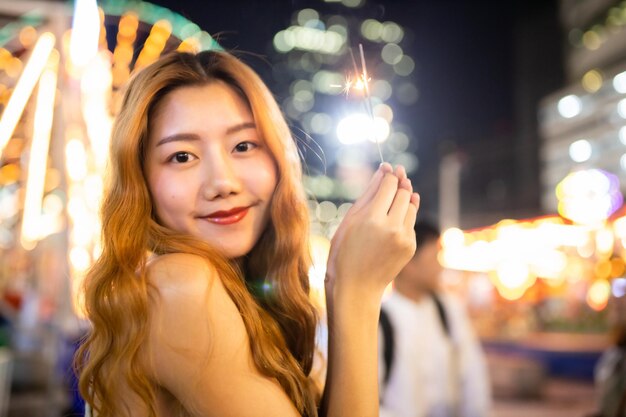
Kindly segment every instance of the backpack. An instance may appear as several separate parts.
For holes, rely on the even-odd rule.
[[[394,334],[394,330],[387,312],[381,307],[379,319],[379,325],[382,331],[384,343],[383,351],[384,369],[384,373],[383,380],[385,385],[387,385],[394,360],[395,341]],[[436,293],[432,292],[430,294],[435,304],[440,322],[445,334],[449,339],[451,336],[451,332],[448,317],[440,297]]]

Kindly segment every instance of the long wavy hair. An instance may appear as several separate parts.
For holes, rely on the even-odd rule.
[[[81,394],[101,417],[131,416],[117,381],[123,381],[143,403],[151,417],[156,416],[154,382],[149,379],[139,357],[143,343],[148,339],[149,297],[153,289],[146,279],[146,265],[149,254],[190,253],[203,256],[215,266],[229,295],[241,313],[247,331],[254,363],[263,375],[277,380],[302,415],[315,416],[318,393],[310,377],[314,353],[317,313],[308,296],[309,290],[308,220],[305,194],[301,182],[301,167],[296,145],[283,116],[270,92],[255,72],[237,58],[225,52],[207,51],[196,54],[172,52],[141,71],[130,81],[112,131],[109,173],[101,210],[102,226],[102,253],[89,271],[84,282],[85,308],[92,325],[75,358]],[[226,83],[246,101],[250,108],[259,133],[272,155],[278,170],[278,181],[272,200],[268,225],[240,268],[202,240],[166,228],[158,222],[143,171],[151,114],[168,93],[180,87],[205,85],[218,80]]]

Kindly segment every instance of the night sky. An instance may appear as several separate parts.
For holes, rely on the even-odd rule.
[[[412,40],[407,52],[416,60],[416,71],[413,78],[419,91],[418,102],[398,116],[411,121],[420,166],[412,181],[421,187],[426,212],[436,215],[438,162],[441,154],[451,148],[459,149],[471,158],[481,145],[497,138],[504,145],[515,142],[520,123],[534,123],[519,117],[522,112],[536,114],[535,108],[523,109],[535,105],[539,98],[560,87],[562,80],[562,53],[558,39],[549,39],[553,52],[541,54],[542,44],[532,25],[542,25],[542,31],[558,38],[560,32],[554,0],[536,0],[496,2],[483,0],[451,1],[427,0],[368,0],[366,6],[359,9],[349,9],[339,4],[308,0],[271,0],[261,1],[239,0],[213,2],[157,0],[152,2],[167,7],[190,19],[212,35],[219,34],[219,42],[226,48],[252,52],[269,58],[269,63],[257,58],[246,60],[257,70],[272,89],[271,66],[271,42],[275,33],[289,26],[294,12],[306,7],[312,7],[324,13],[350,13],[363,19],[392,20],[411,30]],[[537,199],[531,196],[519,201],[513,196],[521,194],[517,188],[525,186],[511,169],[515,155],[503,155],[500,161],[492,162],[510,168],[500,179],[506,185],[505,201],[494,201],[493,210],[506,211],[510,207],[528,206],[528,211],[538,210]],[[484,201],[485,196],[475,195],[487,191],[489,180],[465,171],[464,178],[473,194],[466,198]],[[545,73],[549,81],[540,82],[531,92],[520,91],[519,85]],[[523,74],[521,70],[530,68],[531,74]],[[498,173],[497,166],[489,171]],[[527,52],[520,53],[525,44]]]

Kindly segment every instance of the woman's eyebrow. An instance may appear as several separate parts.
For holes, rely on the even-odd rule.
[[[226,130],[226,134],[231,134],[236,133],[242,130],[249,129],[256,129],[256,126],[254,122],[244,122],[230,127]]]
[[[196,134],[190,133],[177,133],[165,137],[159,140],[155,147],[171,142],[180,141],[200,141],[200,136]]]
[[[157,147],[164,144],[171,142],[180,141],[197,141],[201,140],[200,136],[196,134],[192,133],[177,133],[175,134],[169,135],[159,140],[155,146]],[[226,134],[229,135],[247,129],[256,129],[256,124],[253,122],[242,122],[244,123],[237,124],[230,127],[226,130]]]

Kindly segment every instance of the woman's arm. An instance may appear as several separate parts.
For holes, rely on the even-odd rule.
[[[388,164],[384,164],[376,173],[363,196],[358,200],[347,215],[333,238],[327,271],[326,293],[329,328],[329,354],[327,380],[321,411],[323,417],[377,417],[379,412],[377,334],[380,301],[385,287],[398,273],[415,252],[415,238],[413,230],[420,198],[414,193],[403,169],[399,168],[395,175]]]

